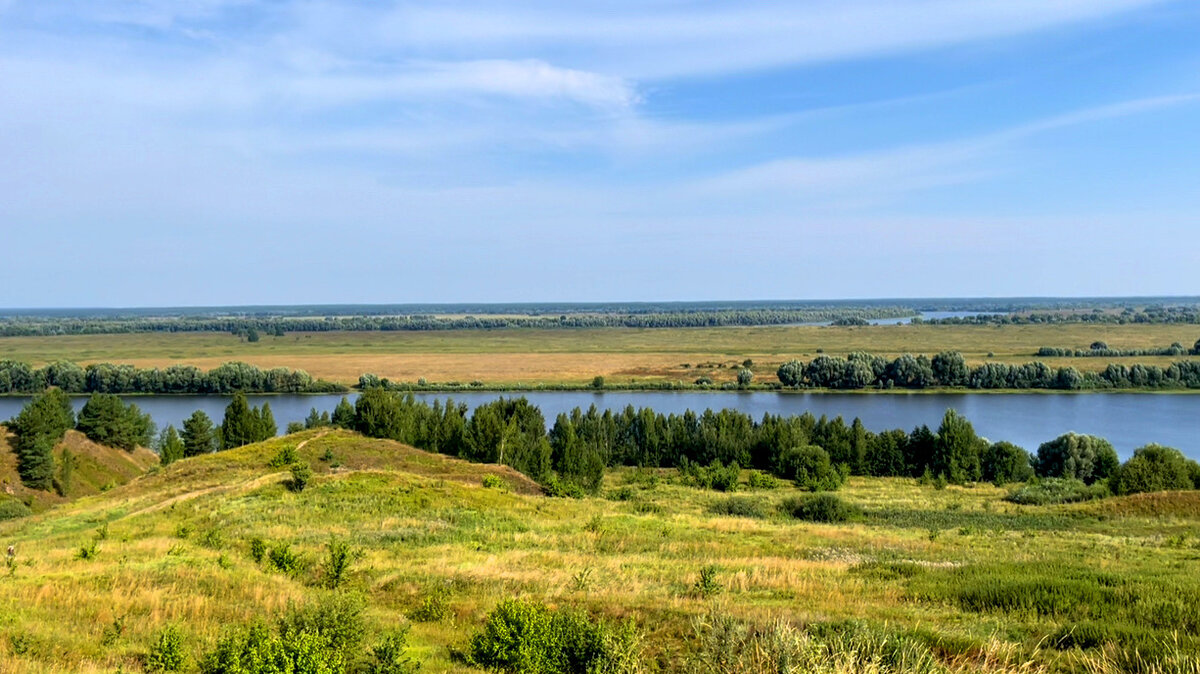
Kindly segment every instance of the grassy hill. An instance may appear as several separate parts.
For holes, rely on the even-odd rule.
[[[332,592],[321,587],[329,541],[348,542],[357,553],[342,593],[362,595],[371,631],[410,625],[410,653],[429,672],[479,672],[456,657],[496,604],[514,596],[586,611],[596,618],[636,621],[643,671],[760,672],[770,648],[806,648],[816,666],[781,671],[1198,672],[1196,633],[1200,632],[1200,511],[1185,497],[1158,497],[1174,505],[1160,510],[1139,498],[1057,507],[1020,506],[1003,501],[1006,491],[989,485],[939,488],[908,479],[853,478],[839,495],[864,514],[840,525],[797,521],[779,508],[799,492],[788,486],[730,496],[685,486],[674,471],[622,469],[607,474],[601,497],[576,500],[547,498],[533,482],[505,467],[468,463],[343,431],[309,431],[156,469],[130,482],[23,519],[0,523],[0,546],[14,545],[17,553],[10,575],[0,578],[0,672],[141,672],[145,655],[166,625],[179,626],[193,672],[197,656],[231,628]],[[304,492],[288,490],[289,471],[270,464],[287,447],[312,465],[315,475]],[[287,549],[299,558],[287,572],[274,567],[270,552]]]
[[[30,489],[23,485],[18,474],[16,456],[11,447],[13,435],[0,425],[0,503],[9,500],[16,500],[28,505],[34,512],[40,512],[54,505],[85,496],[94,495],[128,482],[158,464],[158,456],[151,450],[139,448],[131,452],[96,444],[77,431],[69,431],[54,449],[56,466],[62,466],[64,453],[69,453],[73,460],[70,483],[61,494]]]

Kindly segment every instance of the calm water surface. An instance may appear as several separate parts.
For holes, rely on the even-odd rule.
[[[686,410],[734,408],[759,418],[763,413],[843,416],[847,421],[858,416],[869,429],[876,431],[928,424],[935,429],[947,408],[955,408],[971,419],[978,433],[992,440],[1007,440],[1034,451],[1039,444],[1068,431],[1100,435],[1110,440],[1124,458],[1136,447],[1153,442],[1178,448],[1191,457],[1200,460],[1200,395],[1116,393],[1072,394],[887,394],[687,392],[580,392],[527,392],[522,394],[541,409],[549,424],[558,413],[591,406],[620,410],[628,405],[650,407],[662,413],[681,413]],[[215,396],[139,396],[126,398],[151,414],[160,429],[170,423],[179,427],[183,419],[199,408],[219,423],[229,399]],[[331,412],[341,395],[313,396],[250,396],[253,405],[268,401],[281,432],[289,421],[302,421],[312,407]],[[500,396],[494,392],[462,392],[452,396],[442,393],[415,394],[417,398],[428,402],[449,397],[474,407]],[[0,419],[12,418],[29,399],[25,398],[0,398]],[[77,409],[84,404],[86,397],[73,399]]]

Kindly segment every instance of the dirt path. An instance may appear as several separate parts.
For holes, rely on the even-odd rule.
[[[122,519],[134,517],[158,511],[172,506],[178,503],[184,502],[210,494],[249,491],[290,475],[289,471],[282,471],[259,476],[231,485],[217,485],[177,495],[160,502],[125,515]],[[298,451],[311,441],[325,436],[330,431],[324,431],[299,443],[295,449]]]

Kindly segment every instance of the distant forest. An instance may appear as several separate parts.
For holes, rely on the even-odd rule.
[[[632,328],[672,328],[808,324],[861,325],[871,320],[915,317],[924,312],[988,312],[980,315],[936,318],[914,318],[914,323],[949,325],[980,325],[1062,323],[1200,323],[1200,298],[1053,298],[686,302],[337,305],[92,309],[0,309],[0,336],[37,336],[158,332],[230,332],[256,340],[261,335],[281,335],[288,332],[478,330],[515,328],[552,329],[617,327]]]

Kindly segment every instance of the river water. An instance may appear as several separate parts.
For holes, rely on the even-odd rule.
[[[1099,435],[1111,441],[1123,459],[1135,448],[1153,442],[1178,448],[1191,457],[1200,460],[1200,395],[1131,393],[881,394],[738,392],[577,392],[526,392],[522,394],[540,408],[550,425],[558,413],[591,406],[620,410],[627,406],[650,407],[661,413],[681,413],[687,410],[734,408],[758,418],[764,413],[797,415],[809,411],[815,415],[842,416],[848,421],[859,416],[868,429],[876,431],[927,424],[935,430],[947,407],[956,409],[972,421],[978,433],[992,440],[1008,440],[1035,452],[1039,444],[1068,431]],[[135,396],[127,398],[149,413],[160,428],[172,423],[179,427],[183,419],[199,408],[219,423],[229,399],[217,396]],[[268,401],[281,432],[289,421],[302,421],[311,408],[331,412],[341,395],[278,395],[274,396],[250,396],[253,405]],[[494,392],[461,392],[456,394],[418,393],[415,397],[429,402],[450,397],[474,407],[502,395]],[[28,398],[0,397],[0,419],[10,419],[27,402]],[[74,398],[77,410],[87,398]]]

